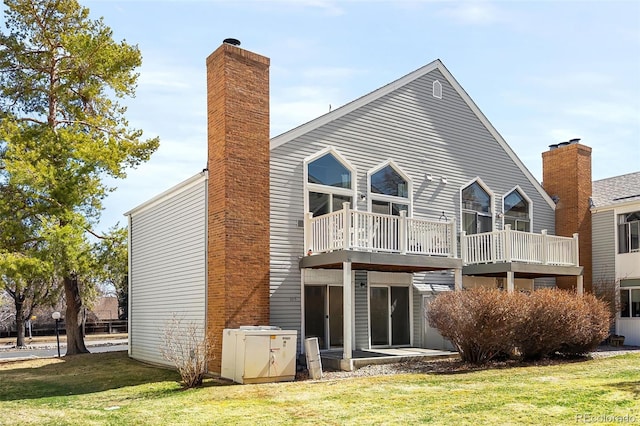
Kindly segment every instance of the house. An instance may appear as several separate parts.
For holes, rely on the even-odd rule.
[[[405,347],[443,349],[447,343],[428,324],[424,316],[430,299],[440,291],[486,286],[528,290],[556,285],[556,277],[570,280],[563,284],[581,292],[584,286],[581,258],[584,249],[570,224],[557,236],[555,203],[439,59],[336,110],[269,140],[269,59],[225,42],[207,58],[208,118],[208,168],[128,212],[130,269],[129,354],[134,358],[158,364],[166,363],[160,355],[163,323],[175,312],[183,322],[197,324],[220,344],[223,328],[267,324],[298,331],[300,340],[317,336],[321,349],[340,349],[340,368],[353,369],[353,350]],[[548,158],[549,186],[556,179],[564,180],[562,162],[553,154]],[[575,142],[553,151],[576,153],[591,149]],[[220,372],[220,348],[209,370]]]
[[[640,172],[627,174],[594,181],[591,205],[593,236],[593,269],[594,283],[599,282],[602,287],[616,290],[612,298],[618,305],[615,330],[616,334],[625,336],[625,344],[629,345],[640,346]]]

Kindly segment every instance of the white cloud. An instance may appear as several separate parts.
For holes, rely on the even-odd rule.
[[[354,68],[342,67],[321,67],[319,68],[311,68],[303,71],[303,77],[311,79],[327,79],[325,78],[337,79],[350,78],[363,72]]]
[[[487,25],[496,23],[505,19],[504,13],[493,5],[487,2],[481,1],[473,1],[469,2],[456,3],[455,6],[442,9],[440,13],[444,16],[448,17],[462,24],[481,25]]]

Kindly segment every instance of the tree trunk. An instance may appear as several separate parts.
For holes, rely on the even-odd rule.
[[[16,325],[17,335],[16,347],[21,347],[25,346],[25,325],[23,309],[23,301],[19,300],[19,296],[14,299],[15,307],[15,321]]]
[[[85,345],[79,315],[82,308],[82,300],[80,294],[76,276],[68,276],[64,278],[64,286],[66,301],[66,312],[65,319],[66,329],[67,351],[65,355],[71,355],[83,353],[89,353]]]

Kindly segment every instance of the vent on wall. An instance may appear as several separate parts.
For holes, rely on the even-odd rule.
[[[433,95],[435,98],[442,99],[442,84],[437,80],[436,79],[433,83]]]

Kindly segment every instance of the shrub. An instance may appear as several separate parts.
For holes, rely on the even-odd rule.
[[[565,291],[554,289],[537,290],[530,294],[502,292],[496,289],[475,289],[469,291],[445,293],[432,301],[428,309],[428,318],[431,326],[436,327],[443,336],[451,341],[465,362],[483,363],[503,354],[511,355],[518,354],[526,359],[538,359],[558,352],[566,354],[582,354],[592,350],[608,336],[610,317],[607,304],[588,294],[581,296]]]
[[[496,289],[479,288],[468,291],[458,292],[450,292],[440,295],[431,302],[428,309],[428,317],[430,325],[438,329],[442,336],[450,340],[464,361],[474,363],[484,363],[498,356],[511,353],[513,349],[516,329],[512,323],[517,320],[520,300],[527,296],[520,293],[512,293],[502,292]]]
[[[164,345],[161,349],[161,353],[164,359],[172,363],[181,375],[183,387],[188,388],[196,387],[201,385],[208,369],[209,361],[213,359],[212,340],[208,336],[204,335],[203,327],[198,325],[194,322],[185,323],[174,313],[172,317],[167,323],[164,329],[163,340]]]

